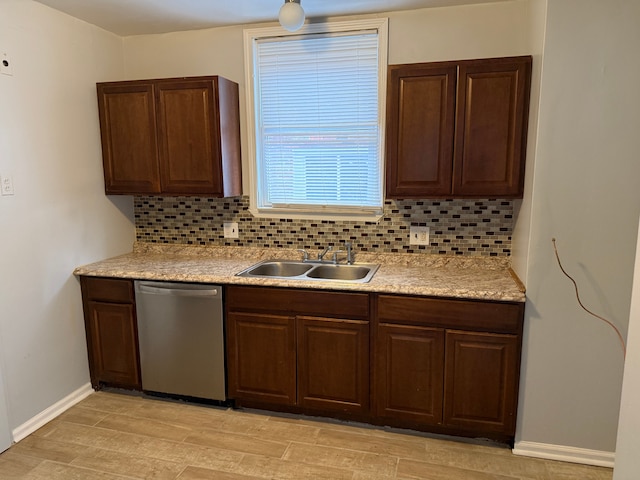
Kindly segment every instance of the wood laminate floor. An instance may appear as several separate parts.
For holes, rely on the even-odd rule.
[[[609,469],[514,456],[507,448],[471,444],[431,438],[423,434],[389,431],[384,429],[304,418],[295,418],[157,400],[108,392],[95,392],[57,418],[0,455],[0,479],[49,480],[114,480],[118,479],[241,480],[275,479],[354,480],[424,479],[433,480],[527,480],[531,479],[552,480],[611,480],[613,471]]]

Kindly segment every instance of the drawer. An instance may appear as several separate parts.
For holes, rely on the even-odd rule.
[[[520,334],[522,330],[524,303],[516,303],[432,298],[426,297],[397,296],[391,295],[379,295],[377,305],[377,318],[379,322],[429,326],[460,329],[471,329],[479,331]]]
[[[244,287],[229,286],[226,292],[227,310],[232,311],[258,312],[262,311],[275,314],[296,315],[340,317],[369,320],[369,295],[365,293],[349,293],[326,291],[282,288]]]
[[[83,293],[87,300],[120,303],[134,303],[133,280],[111,278],[93,277],[83,276],[81,279],[81,285]]]

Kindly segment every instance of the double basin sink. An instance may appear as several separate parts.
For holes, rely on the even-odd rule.
[[[305,280],[336,281],[362,283],[369,282],[377,270],[380,265],[374,264],[341,264],[295,261],[267,260],[256,264],[236,274],[237,276],[259,278],[271,278],[293,280]]]

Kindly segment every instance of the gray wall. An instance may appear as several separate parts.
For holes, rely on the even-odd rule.
[[[131,198],[109,200],[104,194],[95,82],[110,77],[123,76],[122,39],[30,0],[8,0],[0,2],[0,48],[11,55],[14,76],[0,75],[0,175],[13,175],[15,196],[0,196],[0,295],[2,308],[0,314],[0,354],[8,402],[9,424],[12,430],[89,382],[84,328],[79,285],[71,273],[76,266],[130,250],[134,239]]]
[[[611,320],[626,332],[629,315],[633,268],[640,203],[640,162],[637,155],[640,150],[640,90],[636,84],[640,75],[640,30],[638,26],[640,3],[632,0],[549,0],[542,71],[541,96],[532,207],[531,244],[527,278],[526,332],[517,440],[613,452],[615,447],[623,362],[622,351],[616,336],[608,326],[583,312],[577,305],[572,285],[561,273],[555,261],[551,239],[556,236],[564,265],[577,279],[585,305]]]

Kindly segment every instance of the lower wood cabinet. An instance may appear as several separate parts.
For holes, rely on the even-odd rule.
[[[227,315],[227,348],[228,388],[230,397],[244,399],[279,405],[295,405],[297,398],[295,317],[290,316],[272,315],[265,313],[244,313],[229,311]],[[227,295],[232,295],[234,289],[230,288]]]
[[[297,319],[297,344],[298,348],[297,363],[298,380],[297,399],[300,406],[316,409],[360,413],[368,412],[369,403],[369,320],[357,320],[300,316]]]
[[[229,286],[227,290],[227,338],[229,395],[240,405],[329,415],[344,414],[373,423],[455,435],[485,436],[501,440],[514,441],[524,303],[514,303],[432,298],[426,297],[277,288]]]
[[[453,300],[406,296],[379,295],[374,323],[375,353],[374,389],[375,393],[375,413],[379,422],[394,425],[453,434],[487,436],[512,441],[515,431],[524,304],[518,303]]]
[[[369,296],[365,294],[287,289],[229,286],[227,290],[227,352],[228,389],[230,397],[240,404],[250,405],[254,404],[295,407],[314,411],[339,412],[349,414],[367,414],[369,410]]]
[[[512,434],[515,432],[515,417],[518,381],[518,373],[520,342],[517,335],[486,333],[475,333],[453,330],[446,330],[445,384],[444,393],[444,424],[471,430]]]
[[[443,416],[444,360],[444,330],[419,326],[384,324],[377,325],[376,372],[376,416],[402,420],[427,425],[441,425]]]
[[[137,331],[133,283],[129,280],[83,276],[79,279],[81,283],[91,382],[94,389],[104,385],[133,389],[141,389]]]

